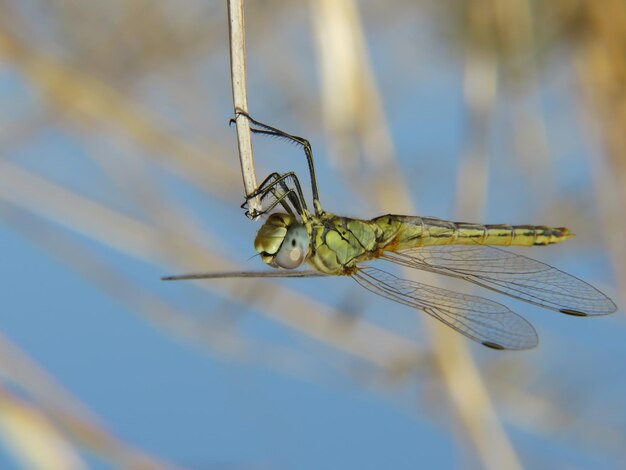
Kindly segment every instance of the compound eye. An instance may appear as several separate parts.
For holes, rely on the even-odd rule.
[[[303,225],[299,224],[295,224],[290,226],[280,248],[276,254],[273,261],[278,267],[289,269],[294,269],[301,265],[304,261],[308,252],[309,244],[309,237]]]

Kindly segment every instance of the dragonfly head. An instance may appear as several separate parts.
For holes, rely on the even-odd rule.
[[[292,216],[284,213],[275,213],[270,215],[268,219],[257,233],[254,244],[255,248],[265,263],[277,268],[294,269],[301,265],[306,258],[309,247],[309,236],[305,227]]]

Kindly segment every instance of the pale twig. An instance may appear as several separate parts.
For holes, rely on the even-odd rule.
[[[239,112],[248,112],[245,66],[245,46],[243,0],[228,0],[229,30],[229,36],[233,101],[237,133],[239,154],[245,194],[247,196],[257,190],[256,173],[255,175],[249,120]],[[255,197],[248,200],[248,209],[251,215],[262,210],[259,198]]]

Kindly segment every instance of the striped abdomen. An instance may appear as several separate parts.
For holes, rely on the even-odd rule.
[[[506,225],[485,225],[441,220],[435,218],[389,215],[377,218],[372,221],[386,234],[385,238],[390,249],[398,249],[434,245],[463,244],[469,245],[474,244],[504,246],[523,246],[546,245],[558,243],[573,236],[567,228],[559,227],[520,225],[516,226]]]

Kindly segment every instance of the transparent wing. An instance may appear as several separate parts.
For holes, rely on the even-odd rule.
[[[464,279],[476,284],[524,301],[571,315],[581,316],[610,314],[617,310],[616,306],[606,295],[587,283],[546,264],[523,256],[493,247],[476,245],[446,245],[444,246],[432,246],[385,253],[383,257],[397,264]]]
[[[524,319],[501,304],[479,297],[459,293],[399,278],[387,272],[371,267],[361,267],[352,276],[360,285],[373,292],[389,299],[424,311],[471,339],[491,348],[516,350],[534,348],[538,343],[538,337],[533,327]]]
[[[323,277],[328,275],[315,271],[283,271],[277,270],[275,271],[224,272],[211,272],[186,274],[162,277],[161,280],[169,281],[174,280],[210,279],[227,278],[293,278],[316,277]]]

